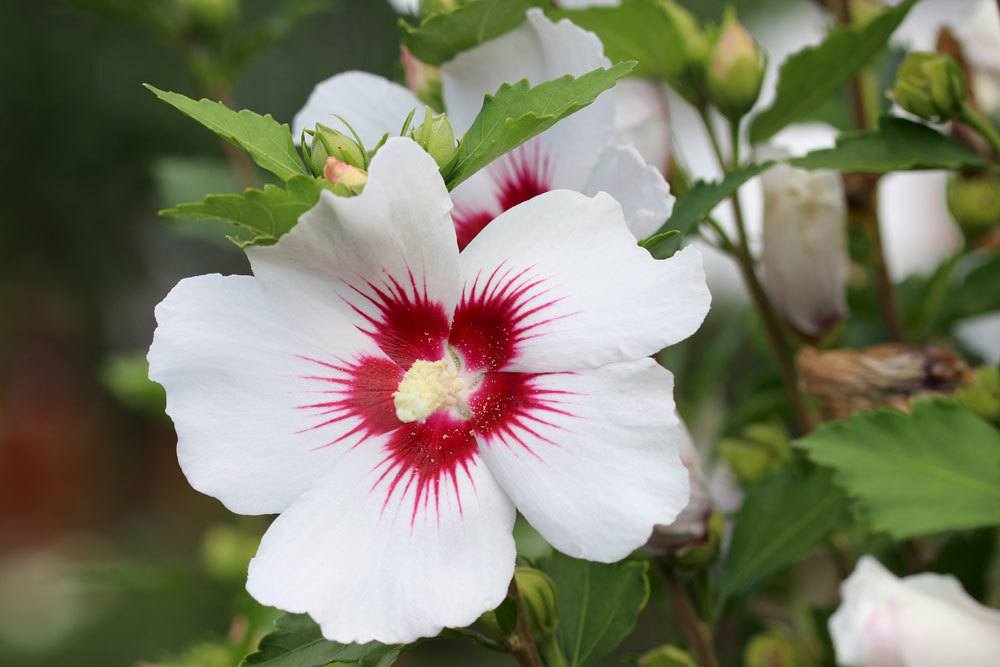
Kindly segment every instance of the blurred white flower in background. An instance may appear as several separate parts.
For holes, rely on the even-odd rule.
[[[996,667],[1000,662],[1000,612],[983,606],[965,592],[955,577],[925,573],[898,579],[871,556],[864,556],[859,561],[854,572],[841,586],[841,605],[830,619],[829,624],[838,664],[844,667]]]

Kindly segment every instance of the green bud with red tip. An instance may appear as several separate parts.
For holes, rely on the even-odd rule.
[[[738,21],[731,7],[727,12],[718,37],[713,47],[708,67],[708,89],[710,102],[725,116],[732,121],[740,119],[753,107],[759,96],[766,67],[766,63],[763,54],[746,29]]]

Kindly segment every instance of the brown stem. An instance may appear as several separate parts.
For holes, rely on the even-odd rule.
[[[543,663],[538,652],[537,647],[528,624],[527,611],[516,582],[516,577],[513,577],[510,583],[508,595],[515,600],[517,608],[517,620],[514,634],[507,639],[507,649],[515,658],[521,667],[543,667]]]
[[[700,667],[718,667],[718,661],[713,646],[712,632],[710,626],[700,619],[688,597],[670,566],[660,561],[662,575],[677,617],[681,624],[688,642]]]

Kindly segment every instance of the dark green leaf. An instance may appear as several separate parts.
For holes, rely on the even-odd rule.
[[[733,195],[740,187],[752,178],[760,174],[772,166],[772,161],[759,164],[750,164],[731,172],[720,182],[697,181],[676,203],[670,218],[656,233],[642,242],[644,246],[663,234],[675,231],[683,235],[691,234],[700,222],[706,218],[716,206]],[[654,255],[659,257],[655,251],[651,249]]]
[[[754,143],[765,141],[789,124],[798,121],[818,108],[856,75],[882,51],[892,34],[901,23],[917,0],[906,0],[862,26],[834,29],[821,44],[808,47],[789,56],[780,68],[776,96],[771,106],[754,118],[750,130],[750,140]]]
[[[553,554],[539,563],[539,567],[552,579],[556,590],[556,601],[559,620],[556,631],[556,638],[568,667],[583,667],[594,664],[618,646],[633,629],[639,613],[645,605],[649,597],[648,562],[628,559],[611,565],[574,559],[557,552]]]
[[[678,45],[683,43],[674,20],[658,0],[623,0],[619,6],[610,7],[599,6],[570,10],[553,10],[547,13],[552,19],[567,18],[580,27],[596,33],[603,43],[606,55],[614,62],[633,60],[638,61],[634,76],[668,81],[681,69],[683,54]]]
[[[774,573],[810,554],[822,540],[845,521],[846,497],[832,482],[830,474],[819,469],[805,474],[789,470],[768,478],[750,489],[734,521],[734,530],[731,547],[725,561],[720,586],[724,595],[731,594]]]
[[[969,262],[963,262],[963,269],[969,263],[976,263],[949,294],[944,307],[944,318],[950,322],[967,317],[979,315],[1000,309],[1000,254],[994,253],[985,254],[981,257],[977,253],[967,257]]]
[[[363,644],[342,644],[324,639],[318,625],[306,614],[285,614],[276,621],[276,629],[262,638],[257,652],[247,657],[242,663],[243,667],[255,666],[262,667],[321,667],[331,662],[355,663],[362,667],[387,667],[395,662],[405,647],[397,645],[386,645],[375,642]]]
[[[577,78],[568,75],[531,87],[527,80],[502,85],[495,95],[486,95],[483,107],[460,142],[452,159],[441,170],[450,190],[492,161],[554,125],[558,121],[587,106],[631,71],[635,62],[617,64],[610,68],[599,68]]]
[[[428,64],[439,65],[449,61],[462,52],[514,29],[523,21],[526,10],[532,7],[540,7],[549,4],[544,0],[472,0],[452,11],[432,14],[422,21],[419,26],[413,26],[401,19],[399,23],[404,44],[416,58]]]
[[[899,539],[945,531],[1000,524],[1000,432],[968,410],[949,400],[915,401],[911,415],[890,409],[858,414],[848,421],[828,423],[795,444],[806,450],[815,462],[835,469],[836,480],[865,511],[874,528]]]
[[[878,130],[858,132],[847,132],[840,135],[834,148],[816,150],[801,157],[788,160],[791,165],[806,169],[828,169],[856,173],[879,173],[892,171],[934,169],[951,170],[983,168],[988,164],[967,146],[922,124],[899,118],[883,117]]]
[[[248,110],[233,111],[221,103],[204,99],[196,101],[178,93],[162,91],[150,85],[145,84],[158,98],[176,108],[225,139],[249,153],[258,166],[285,180],[297,174],[308,174],[295,148],[288,125],[279,123],[269,115],[262,116]]]
[[[161,214],[193,219],[213,219],[226,221],[250,232],[250,240],[245,245],[273,243],[296,224],[300,216],[315,205],[324,186],[322,181],[306,176],[294,176],[282,187],[270,184],[264,186],[263,190],[249,189],[240,194],[209,194],[202,202],[178,204],[175,208],[161,211]]]

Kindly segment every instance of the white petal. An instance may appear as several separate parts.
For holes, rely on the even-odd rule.
[[[961,247],[962,237],[947,208],[946,199],[947,172],[911,172],[886,174],[881,180],[879,186],[879,217],[888,268],[893,279],[899,281],[912,274],[926,274],[932,272],[938,265]]]
[[[670,117],[666,88],[662,83],[634,78],[627,78],[618,82],[614,90],[615,103],[615,128],[619,139],[624,143],[634,145],[640,153],[645,161],[665,172],[667,168],[671,152]]]
[[[670,524],[689,501],[688,474],[678,454],[680,427],[673,410],[672,375],[649,358],[580,372],[537,376],[533,383],[553,393],[555,409],[533,412],[506,431],[483,439],[480,450],[484,460],[525,518],[556,548],[570,556],[603,562],[617,561],[646,542],[656,524]]]
[[[389,0],[390,3],[397,12],[405,14],[416,15],[419,13],[419,0]]]
[[[516,559],[512,531],[515,514],[513,506],[481,461],[471,461],[467,475],[460,470],[453,488],[451,480],[442,480],[436,511],[433,501],[413,514],[416,485],[408,486],[404,494],[397,491],[386,505],[386,481],[376,486],[382,454],[367,447],[344,451],[335,468],[270,526],[250,567],[247,589],[260,603],[293,612],[307,612],[319,623],[326,638],[342,642],[406,643],[438,634],[443,627],[465,627],[504,600]],[[461,511],[457,502],[455,488],[461,499]]]
[[[383,146],[372,161],[368,182],[361,196],[340,198],[325,190],[316,206],[301,217],[300,222],[274,246],[249,248],[247,253],[256,276],[261,280],[303,293],[317,303],[341,298],[364,315],[355,316],[359,325],[371,331],[375,320],[392,327],[380,305],[396,308],[397,324],[406,328],[415,322],[414,311],[406,303],[426,302],[447,334],[447,324],[459,294],[458,252],[454,228],[450,216],[451,200],[433,159],[412,140],[394,137]],[[378,296],[376,288],[393,298]]]
[[[607,67],[611,63],[603,54],[603,46],[596,36],[565,20],[553,23],[538,8],[527,11],[527,19],[521,26],[497,38],[460,54],[441,68],[445,107],[457,131],[462,134],[469,128],[482,106],[484,95],[494,94],[503,83],[512,83],[526,78],[533,86],[565,75],[579,76],[599,67]],[[543,153],[553,163],[551,187],[580,190],[594,166],[600,151],[614,135],[614,98],[606,92],[589,106],[560,122],[540,136]]]
[[[1000,364],[1000,313],[994,312],[960,320],[955,327],[955,334],[960,341],[971,350],[980,356],[988,364]]]
[[[468,300],[492,301],[484,295],[517,293],[510,306],[517,318],[513,351],[506,369],[523,371],[559,371],[595,367],[611,362],[643,358],[694,333],[708,312],[710,299],[698,251],[686,248],[667,260],[654,260],[638,246],[625,224],[620,205],[603,192],[592,199],[571,191],[552,191],[505,212],[476,237],[461,255],[462,274]]]
[[[669,187],[658,169],[645,163],[637,149],[631,146],[607,146],[600,155],[596,166],[582,192],[589,195],[603,191],[611,195],[622,205],[628,226],[637,239],[642,239],[651,235],[669,218],[675,199],[670,193]]]
[[[841,590],[842,604],[830,620],[830,630],[840,666],[859,667],[887,664],[909,667],[943,667],[953,665],[984,667],[995,665],[1000,657],[1000,611],[985,608],[966,594],[952,577],[926,573],[898,580],[871,556],[863,556],[853,574],[844,583]]]
[[[292,129],[294,138],[298,143],[304,130],[312,130],[318,122],[349,134],[348,130],[336,116],[343,117],[357,132],[368,150],[372,149],[384,134],[398,135],[408,114],[415,109],[419,115],[424,106],[407,88],[378,76],[364,72],[352,71],[336,75],[318,84],[314,89],[305,105],[294,118]]]
[[[232,511],[247,514],[280,512],[328,468],[330,455],[322,446],[358,425],[357,419],[348,419],[319,430],[308,430],[316,421],[299,407],[316,400],[317,384],[302,377],[316,372],[317,366],[305,358],[328,361],[354,358],[358,354],[382,356],[370,341],[355,329],[342,306],[334,301],[320,308],[298,298],[297,292],[268,288],[252,277],[208,275],[181,281],[155,310],[158,326],[149,353],[150,377],[166,388],[168,414],[172,417],[178,436],[178,459],[193,488],[219,499]]]

